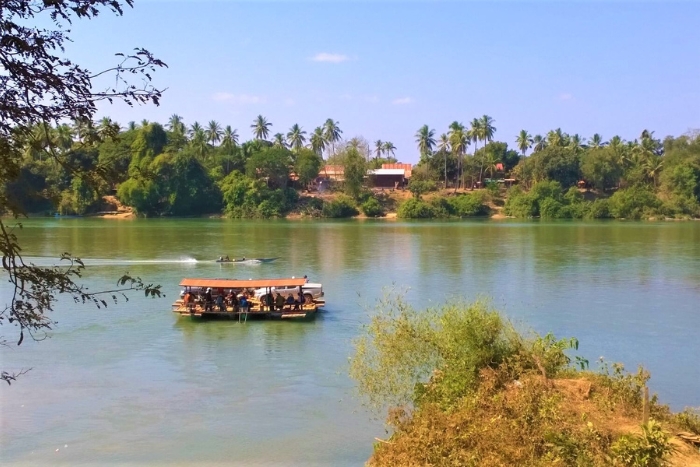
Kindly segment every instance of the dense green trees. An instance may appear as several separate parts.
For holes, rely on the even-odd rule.
[[[261,202],[276,190],[308,188],[325,163],[344,166],[344,182],[338,185],[361,209],[367,170],[380,168],[383,163],[396,162],[395,147],[390,141],[378,140],[371,144],[359,136],[344,141],[337,121],[328,119],[308,136],[299,123],[268,140],[273,125],[261,114],[252,123],[253,140],[240,143],[237,129],[211,121],[205,126],[195,121],[188,127],[180,115],[172,115],[165,126],[157,122],[130,123],[125,129],[107,117],[95,123],[82,119],[71,125],[37,125],[21,137],[23,160],[18,178],[6,183],[3,189],[8,202],[32,211],[56,211],[79,214],[98,209],[101,196],[115,192],[121,201],[143,215],[196,215],[223,212],[238,216],[284,215],[292,208],[289,195],[277,196],[275,209],[237,209],[228,203],[221,188],[225,178],[236,171],[247,183],[262,182],[270,191],[251,197]],[[416,147],[421,156],[408,187],[417,199],[410,207],[417,216],[454,216],[457,210],[432,205],[433,211],[417,204],[421,197],[439,188],[474,189],[488,186],[496,197],[500,189],[492,180],[514,178],[520,188],[508,192],[507,214],[519,217],[694,217],[700,215],[700,135],[695,133],[659,141],[652,132],[645,129],[636,141],[623,141],[618,135],[606,141],[597,133],[588,140],[557,128],[541,136],[522,130],[513,138],[514,148],[497,139],[493,118],[485,115],[465,125],[455,120],[440,137],[426,124],[415,132]],[[564,195],[580,184],[593,191],[588,197],[601,198],[597,203],[567,201]],[[560,195],[549,193],[542,198],[542,182],[558,182]],[[50,160],[49,146],[54,153],[59,153],[71,170]]]

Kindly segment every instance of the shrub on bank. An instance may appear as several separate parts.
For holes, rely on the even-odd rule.
[[[609,199],[609,211],[613,218],[641,219],[655,215],[659,212],[660,201],[652,191],[642,186],[633,186],[633,187],[619,190],[612,195]]]
[[[475,193],[459,195],[452,197],[436,197],[427,202],[413,198],[405,201],[399,208],[397,216],[401,218],[414,219],[425,218],[474,217],[488,214],[489,210],[484,203],[484,194],[480,192]]]
[[[401,204],[397,212],[397,217],[408,219],[422,219],[435,218],[436,214],[435,209],[429,204],[423,201],[414,198],[410,198]]]
[[[377,444],[368,465],[383,466],[406,465],[477,465],[483,467],[513,465],[534,467],[607,465],[640,466],[686,465],[700,461],[700,454],[690,446],[672,446],[669,433],[685,430],[697,433],[700,429],[698,414],[688,411],[674,416],[652,396],[647,413],[653,417],[638,430],[644,412],[644,390],[650,375],[643,368],[632,374],[625,372],[621,364],[603,365],[601,372],[588,371],[588,361],[568,354],[579,347],[576,339],[557,339],[553,336],[522,335],[503,316],[483,302],[471,303],[453,302],[425,310],[416,310],[400,298],[390,296],[381,301],[376,312],[355,344],[355,351],[350,363],[350,374],[357,381],[360,392],[375,409],[390,406],[387,422],[394,429],[389,441]]]
[[[362,203],[360,207],[363,213],[368,217],[380,217],[384,215],[384,211],[380,203],[377,199],[373,197],[369,197],[366,201]]]
[[[359,213],[352,198],[345,195],[338,195],[335,200],[324,202],[322,213],[324,217],[333,218],[346,218],[358,215]]]

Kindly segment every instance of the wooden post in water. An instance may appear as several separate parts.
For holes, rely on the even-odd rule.
[[[648,423],[649,419],[649,391],[648,386],[645,385],[644,388],[643,412],[643,424],[645,425]]]

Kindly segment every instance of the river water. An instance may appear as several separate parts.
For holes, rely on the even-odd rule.
[[[599,357],[622,362],[632,371],[641,363],[652,371],[651,388],[676,410],[700,404],[700,223],[556,222],[475,221],[471,222],[311,221],[246,222],[214,219],[170,220],[30,219],[18,233],[25,255],[37,264],[50,264],[64,250],[85,259],[88,269],[83,282],[93,290],[111,288],[125,271],[162,285],[167,297],[154,300],[135,295],[104,310],[61,300],[52,318],[59,322],[49,339],[0,349],[1,370],[33,369],[11,386],[0,387],[0,463],[5,465],[94,464],[162,465],[362,465],[371,453],[374,436],[385,436],[382,421],[362,409],[347,375],[347,360],[352,351],[352,340],[368,317],[368,310],[386,287],[407,288],[406,299],[417,306],[429,306],[450,297],[488,297],[512,319],[539,332],[580,339],[580,353],[594,364]],[[328,306],[313,322],[193,322],[169,312],[183,277],[224,277],[247,278],[304,276],[323,284]],[[262,265],[216,264],[212,259],[227,254],[233,257],[281,257],[276,262]],[[6,302],[9,288],[3,283],[0,293]],[[2,334],[16,338],[7,325]]]

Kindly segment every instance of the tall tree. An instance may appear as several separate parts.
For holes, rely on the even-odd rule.
[[[451,148],[458,160],[458,179],[454,189],[463,188],[463,176],[464,156],[466,153],[470,140],[469,133],[461,122],[454,121],[450,126],[449,139]]]
[[[151,73],[165,64],[145,49],[138,49],[130,55],[121,54],[118,65],[104,71],[90,72],[67,55],[65,44],[72,42],[68,26],[80,21],[87,21],[105,12],[121,16],[124,6],[132,6],[132,1],[108,0],[80,0],[36,1],[2,1],[0,8],[0,133],[0,187],[20,178],[23,140],[32,130],[33,126],[41,123],[56,125],[69,119],[91,123],[100,102],[117,100],[128,104],[158,102],[162,92],[151,85]],[[76,283],[84,269],[83,263],[66,252],[61,257],[61,267],[43,267],[24,262],[20,241],[13,229],[8,229],[0,218],[0,252],[5,279],[13,288],[2,295],[6,300],[4,307],[0,304],[0,324],[14,326],[18,331],[18,345],[23,342],[25,335],[41,340],[54,323],[48,316],[60,294],[68,295],[77,303],[93,302],[100,307],[107,302],[99,300],[99,292],[89,291]],[[67,159],[72,151],[58,151],[49,139],[46,154],[71,171]],[[0,211],[18,215],[22,214],[18,207],[7,203],[5,196],[0,196]],[[100,76],[109,77],[111,83],[107,90],[93,90],[93,80]],[[140,280],[125,276],[120,279],[121,289],[142,285]],[[0,371],[0,380],[9,383],[15,380],[16,374]],[[87,177],[100,177],[94,170],[75,178],[79,185]],[[160,294],[159,290],[146,286],[147,294]],[[134,77],[143,78],[143,85],[128,81]],[[5,338],[0,338],[0,344],[7,345]]]
[[[374,143],[375,147],[374,151],[375,157],[375,159],[379,159],[383,153],[384,151],[384,142],[381,140],[376,140]]]
[[[222,132],[220,124],[213,120],[209,122],[206,131],[206,137],[208,142],[214,146],[221,140]]]
[[[395,150],[397,149],[393,144],[392,142],[387,141],[383,143],[383,150],[386,155],[392,158],[395,154]]]
[[[495,121],[493,118],[487,115],[483,115],[479,121],[480,123],[480,135],[485,145],[493,140],[496,130],[497,130],[493,124]]]
[[[421,156],[425,156],[431,154],[436,143],[434,138],[435,134],[435,130],[429,128],[427,124],[421,127],[418,131],[415,136],[419,151]]]
[[[320,156],[322,156],[323,152],[326,147],[326,141],[324,136],[324,132],[322,127],[316,127],[310,139],[311,148],[314,152]]]
[[[516,138],[516,143],[523,156],[525,156],[526,152],[533,145],[533,140],[530,134],[525,130],[521,130]]]
[[[287,148],[287,145],[285,139],[285,135],[281,133],[276,133],[273,137],[273,145],[274,147],[283,148]]]
[[[268,122],[266,118],[261,115],[258,115],[251,126],[255,139],[260,140],[266,140],[269,134],[272,124]]]
[[[238,141],[239,137],[236,129],[232,129],[231,125],[227,125],[224,130],[222,136],[221,142],[222,142],[221,146],[227,150],[230,150],[234,148],[238,145]]]
[[[306,140],[306,133],[298,124],[294,124],[291,128],[287,135],[287,141],[289,145],[293,150],[298,151],[303,147]]]
[[[474,118],[470,123],[470,127],[468,131],[468,135],[475,146],[474,153],[476,154],[478,147],[478,143],[481,138],[482,132],[482,123],[480,119]]]
[[[444,133],[440,135],[438,143],[438,150],[444,154],[444,177],[445,189],[447,189],[447,156],[451,149],[448,135]]]
[[[173,133],[180,134],[184,135],[186,132],[184,122],[181,116],[177,114],[173,114],[169,119],[168,124],[165,126]]]
[[[601,135],[597,133],[593,135],[589,141],[588,146],[591,148],[596,149],[594,148],[599,148],[605,145],[605,144]]]
[[[323,128],[324,134],[324,138],[327,144],[329,144],[331,148],[331,153],[335,155],[335,145],[341,138],[342,131],[339,127],[339,122],[335,121],[329,117],[324,124]]]
[[[538,134],[533,137],[533,146],[534,152],[538,152],[543,150],[547,145],[547,140],[540,135]]]

